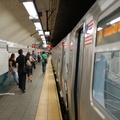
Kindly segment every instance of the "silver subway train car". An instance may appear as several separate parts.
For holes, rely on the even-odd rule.
[[[69,119],[72,120],[120,120],[120,0],[97,0],[93,6],[90,9],[83,17],[75,27],[57,46],[53,48],[52,56],[52,60],[55,71],[56,71],[57,79],[60,89],[60,94],[63,99],[66,108],[69,112]]]

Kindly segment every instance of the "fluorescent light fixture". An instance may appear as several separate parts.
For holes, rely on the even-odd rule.
[[[50,36],[50,31],[45,31],[45,36]]]
[[[36,28],[37,31],[40,31],[38,30],[40,29]]]
[[[120,17],[119,17],[115,19],[110,22],[110,24],[112,24],[116,23],[120,21]]]
[[[30,16],[29,18],[33,19],[31,18],[35,19],[38,19],[38,16],[34,5],[33,2],[23,2],[23,4]]]
[[[46,39],[44,38],[42,38],[42,41],[46,41]]]
[[[38,31],[39,35],[44,35],[43,31]]]
[[[41,36],[41,39],[45,39],[45,36]]]
[[[35,22],[34,25],[35,25],[37,30],[42,30],[42,27],[40,22]]]
[[[30,21],[31,20],[36,19],[38,19],[33,17],[34,16],[29,16]]]
[[[103,28],[102,27],[98,27],[97,30],[98,31],[102,30]]]

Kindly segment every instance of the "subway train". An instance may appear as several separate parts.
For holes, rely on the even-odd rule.
[[[70,120],[120,120],[120,0],[97,0],[89,10],[83,17],[75,27],[65,38],[61,40],[61,42],[52,49],[52,58],[53,68],[57,77],[56,80],[59,86],[59,90],[60,98],[63,99],[64,104],[66,111],[68,111]],[[81,11],[78,11],[78,15],[79,13]]]
[[[34,48],[28,47],[24,45],[12,42],[4,41],[5,40],[0,40],[0,92],[2,92],[12,84],[14,80],[12,75],[10,74],[9,69],[9,64],[8,62],[11,54],[14,53],[15,53],[16,58],[18,55],[18,51],[19,49],[23,49],[23,53],[25,56],[27,52],[33,52],[31,51],[35,49]]]

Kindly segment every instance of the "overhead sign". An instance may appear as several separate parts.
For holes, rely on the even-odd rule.
[[[113,24],[108,26],[109,27],[103,28],[102,29],[98,31],[97,41],[98,45],[103,44],[101,43],[106,43],[115,42],[120,40],[119,36],[120,32],[120,22],[115,23],[113,26]],[[110,39],[107,38],[108,36],[109,38]]]
[[[40,49],[41,48],[41,44],[32,44],[32,46],[30,47]]]

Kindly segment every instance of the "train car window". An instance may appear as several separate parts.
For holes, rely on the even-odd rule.
[[[120,51],[116,51],[116,52],[96,53],[95,58],[94,78],[93,87],[93,98],[105,109],[114,117],[119,120],[120,120]]]
[[[97,39],[96,46],[102,45],[114,42],[120,41],[120,8],[118,9],[103,19],[98,23],[97,30]]]

